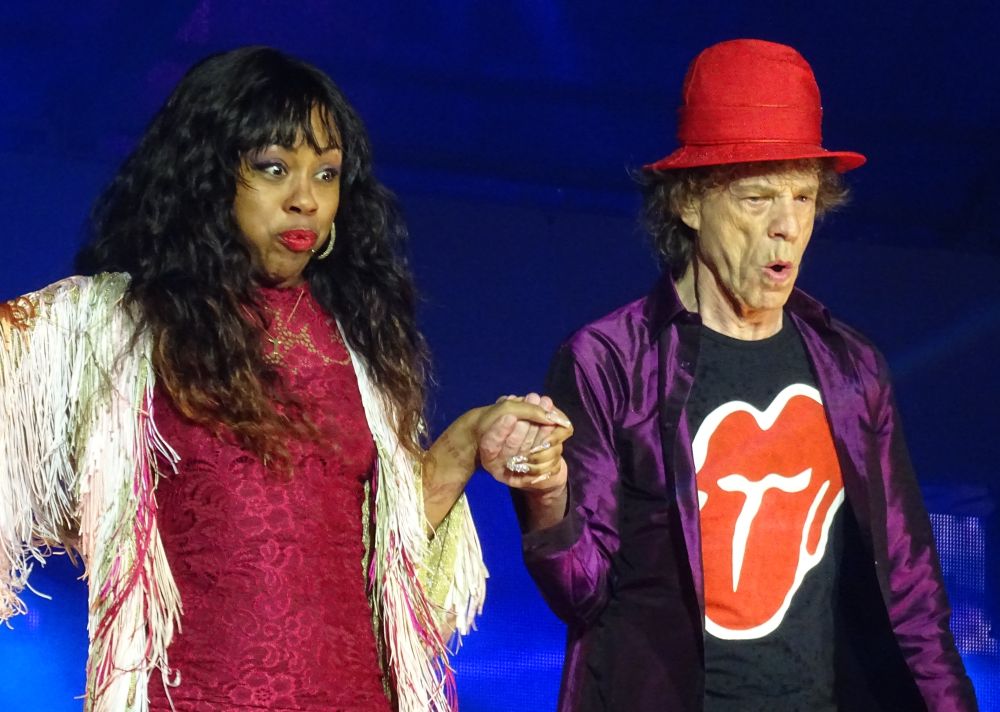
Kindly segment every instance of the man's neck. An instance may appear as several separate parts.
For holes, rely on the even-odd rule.
[[[783,310],[751,310],[728,298],[713,286],[706,285],[707,279],[698,280],[697,271],[692,264],[675,284],[678,295],[686,310],[699,314],[702,324],[713,331],[735,339],[750,341],[764,339],[779,333],[783,323]]]

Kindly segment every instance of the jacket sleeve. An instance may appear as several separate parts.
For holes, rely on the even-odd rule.
[[[954,642],[949,623],[950,611],[930,523],[911,464],[886,366],[880,363],[875,414],[876,457],[881,470],[885,508],[885,536],[887,559],[876,563],[881,585],[887,596],[888,614],[896,639],[919,690],[931,712],[969,712],[977,709],[974,691]]]
[[[549,374],[546,391],[574,424],[574,436],[565,444],[564,455],[568,468],[568,503],[566,516],[559,522],[545,529],[522,533],[522,552],[527,567],[545,599],[557,616],[571,624],[588,624],[598,616],[608,602],[612,576],[611,557],[619,548],[618,503],[619,461],[615,448],[612,398],[603,385],[613,381],[599,372],[603,359],[587,360],[596,365],[588,367],[575,355],[572,346],[566,345],[555,355]],[[519,495],[515,492],[515,505],[520,509]]]
[[[0,619],[4,620],[27,609],[19,594],[25,587],[34,562],[41,562],[52,546],[59,544],[74,527],[76,483],[71,425],[82,399],[77,395],[85,335],[80,328],[87,280],[73,277],[0,306]]]
[[[437,613],[440,627],[445,633],[456,631],[462,635],[467,635],[473,627],[475,618],[481,612],[485,597],[485,583],[487,574],[478,537],[466,496],[463,494],[453,506],[428,542],[418,573],[428,598]]]

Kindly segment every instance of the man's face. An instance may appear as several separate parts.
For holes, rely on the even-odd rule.
[[[689,201],[680,214],[684,222],[698,233],[694,256],[699,268],[699,282],[708,279],[709,296],[733,309],[740,318],[780,311],[789,297],[797,277],[802,258],[813,229],[819,180],[818,170],[809,169],[802,171],[789,170],[772,173],[759,173],[739,178]]]

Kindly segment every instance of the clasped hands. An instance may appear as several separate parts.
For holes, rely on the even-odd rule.
[[[562,456],[564,442],[574,433],[572,424],[547,396],[530,393],[524,397],[504,396],[492,405],[471,409],[453,422],[431,446],[424,459],[423,476],[425,514],[431,528],[436,527],[458,497],[478,464],[499,481],[522,492],[538,507],[559,516],[566,497],[567,468]]]
[[[563,413],[556,408],[549,397],[531,393],[524,397],[504,396],[482,414],[481,421],[492,422],[480,432],[478,439],[479,464],[497,480],[513,488],[543,492],[566,487],[566,464],[562,457],[563,444],[573,433],[573,426]]]

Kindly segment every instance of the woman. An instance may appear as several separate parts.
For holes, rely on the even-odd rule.
[[[0,614],[5,618],[25,608],[16,595],[25,585],[31,562],[59,543],[79,551],[87,567],[90,641],[85,710],[262,710],[444,710],[454,701],[444,642],[453,628],[465,634],[482,603],[485,573],[475,531],[461,491],[480,460],[499,480],[542,493],[565,484],[560,444],[570,433],[569,423],[546,399],[510,399],[463,414],[425,453],[421,444],[427,353],[414,321],[411,279],[398,251],[406,232],[389,194],[374,177],[365,129],[340,92],[321,71],[268,48],[245,48],[206,59],[184,77],[96,206],[93,238],[78,259],[85,277],[70,278],[0,307]],[[504,460],[524,440],[532,452]]]

